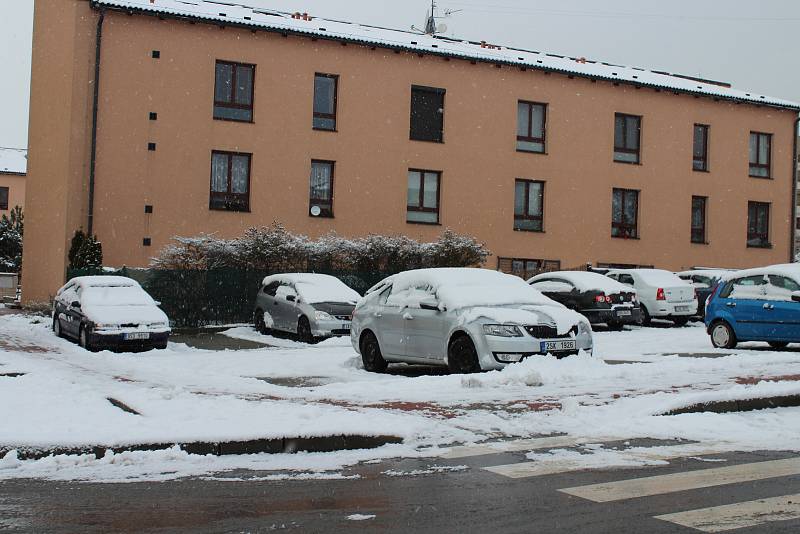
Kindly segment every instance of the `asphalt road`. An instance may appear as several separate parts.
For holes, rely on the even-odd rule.
[[[36,481],[7,481],[0,483],[0,532],[269,532],[280,530],[319,532],[524,532],[661,533],[698,532],[654,516],[800,493],[800,474],[597,503],[558,490],[578,486],[739,465],[797,457],[789,453],[739,453],[714,455],[714,463],[690,458],[671,459],[668,466],[587,471],[512,479],[484,470],[487,466],[525,462],[524,453],[502,453],[451,460],[437,458],[391,461],[359,466],[345,473],[361,475],[358,479],[340,480],[240,481],[189,479],[160,483],[103,484]],[[755,532],[800,533],[800,519],[773,521],[734,531],[739,534]],[[386,471],[430,470],[431,466],[469,466],[458,470],[411,476],[390,476]],[[248,478],[265,474],[241,471],[220,476]],[[353,514],[376,515],[372,518],[358,521],[347,518]]]

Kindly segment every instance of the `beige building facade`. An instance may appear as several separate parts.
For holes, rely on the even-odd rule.
[[[793,252],[797,105],[736,91],[723,84],[595,63],[582,58],[550,59],[485,43],[455,43],[436,37],[355,28],[349,34],[331,32],[336,23],[302,15],[282,16],[203,2],[197,8],[172,0],[37,0],[35,10],[23,299],[46,301],[64,281],[69,239],[77,228],[90,228],[102,241],[106,265],[144,266],[172,237],[211,233],[224,237],[240,235],[246,228],[281,221],[292,231],[318,236],[334,231],[341,235],[400,234],[433,241],[445,227],[478,238],[494,253],[489,265],[524,274],[542,268],[569,268],[581,265],[652,265],[674,270],[697,266],[747,267],[788,261]]]
[[[18,206],[24,210],[25,204],[25,194],[27,163],[27,150],[20,149],[0,147],[0,218],[4,215],[8,216],[13,209]]]

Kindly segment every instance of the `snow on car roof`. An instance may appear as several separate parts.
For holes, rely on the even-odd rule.
[[[696,269],[694,270],[689,270],[676,273],[679,277],[682,276],[704,276],[710,278],[721,278],[731,273],[736,271],[732,269]]]
[[[606,276],[597,273],[585,271],[555,271],[541,274],[533,277],[527,283],[535,283],[543,279],[552,278],[560,278],[571,282],[579,291],[600,290],[606,293],[614,293],[622,291],[629,292],[635,292],[635,290],[629,286],[620,283]]]
[[[561,306],[554,301],[545,296],[519,277],[492,270],[475,268],[432,268],[407,271],[389,277],[370,290],[392,284],[392,294],[415,288],[425,288],[434,293],[441,304],[450,310],[479,306],[496,306],[525,304]]]
[[[84,276],[74,278],[68,283],[74,283],[83,288],[92,287],[140,287],[140,284],[136,281],[130,278],[118,276]]]
[[[346,302],[355,304],[362,296],[337,278],[329,275],[313,273],[284,273],[265,277],[261,285],[268,285],[274,282],[279,282],[285,284],[293,284],[300,295],[306,302],[311,304],[325,302]]]
[[[338,41],[348,42],[440,56],[460,58],[554,72],[645,87],[661,88],[677,92],[790,109],[800,111],[800,104],[789,101],[734,89],[728,84],[677,74],[634,67],[628,67],[576,57],[570,57],[553,54],[443,36],[421,34],[414,32],[296,14],[246,5],[247,0],[231,3],[206,0],[95,0],[94,5],[128,11],[229,25]]]
[[[681,279],[673,272],[660,269],[615,269],[608,272],[607,274],[619,273],[627,273],[636,274],[642,278],[646,283],[656,285],[676,284],[681,285],[688,285],[686,281]]]
[[[722,280],[729,281],[736,278],[761,275],[773,275],[786,276],[800,282],[800,263],[792,263],[790,264],[780,264],[762,267],[754,268],[731,272],[724,276]]]

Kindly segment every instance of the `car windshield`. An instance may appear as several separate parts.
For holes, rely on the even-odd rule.
[[[81,296],[82,305],[99,306],[151,306],[155,304],[152,298],[143,290],[139,287],[135,286],[92,286],[82,289]]]
[[[668,285],[684,286],[689,283],[681,279],[671,272],[662,270],[647,270],[643,269],[638,271],[639,275],[645,283],[655,286],[670,286]]]

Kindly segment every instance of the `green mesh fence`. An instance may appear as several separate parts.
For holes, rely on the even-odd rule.
[[[137,280],[160,305],[175,327],[195,327],[241,323],[251,323],[255,298],[264,277],[276,273],[263,271],[253,271],[226,269],[209,271],[132,269],[123,268],[119,270],[84,269],[68,271],[68,279],[89,275],[113,275],[126,276]],[[325,270],[317,270],[318,273],[335,276],[361,294],[387,276],[394,274],[389,272],[364,272]]]

